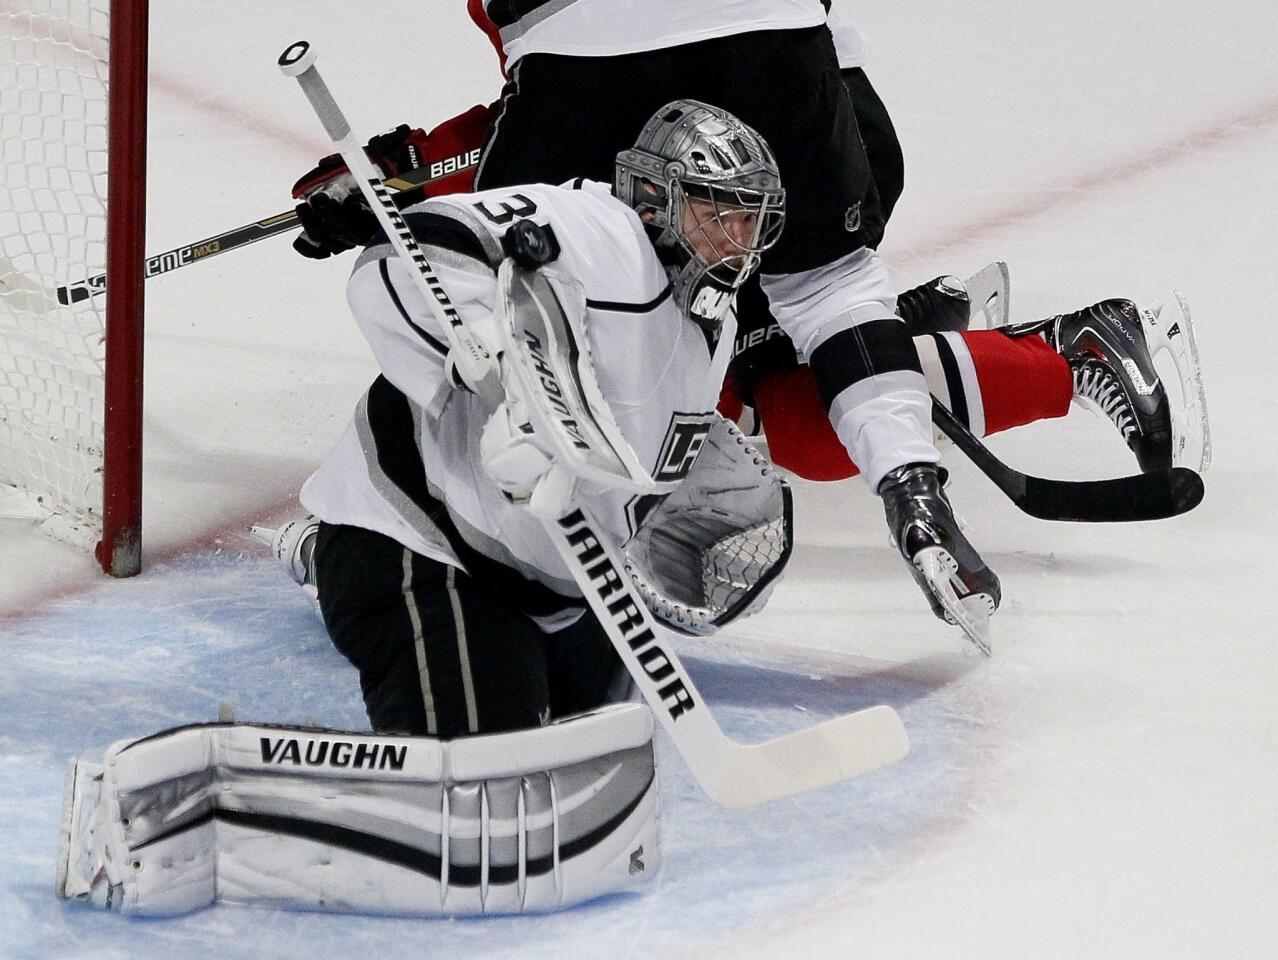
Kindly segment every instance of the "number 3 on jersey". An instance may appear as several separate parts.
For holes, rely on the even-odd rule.
[[[500,226],[507,224],[517,218],[529,217],[536,212],[537,206],[532,200],[519,193],[509,195],[508,199],[482,201],[472,205],[481,215],[494,224]],[[489,204],[496,204],[500,209],[496,211],[489,208]]]

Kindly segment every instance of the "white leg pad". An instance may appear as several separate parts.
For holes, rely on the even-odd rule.
[[[64,803],[63,846],[56,883],[59,895],[130,913],[164,915],[183,913],[221,901],[297,909],[420,916],[547,911],[644,885],[659,866],[658,796],[650,711],[639,704],[615,704],[541,728],[444,742],[428,738],[369,735],[290,727],[201,724],[115,744],[106,752],[99,779],[92,765],[74,763]]]

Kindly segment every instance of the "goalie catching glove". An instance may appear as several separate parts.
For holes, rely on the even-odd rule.
[[[685,634],[706,635],[739,618],[761,610],[788,562],[793,544],[791,492],[784,480],[750,444],[734,424],[717,416],[691,470],[676,490],[653,507],[624,549],[627,570],[650,612],[674,629]]]

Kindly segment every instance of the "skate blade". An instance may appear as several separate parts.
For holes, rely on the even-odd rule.
[[[85,819],[96,800],[96,787],[103,773],[102,765],[73,760],[68,765],[64,788],[59,849],[55,878],[55,894],[60,899],[81,899],[89,896],[91,887],[88,879],[72,869],[72,860],[85,854],[79,842],[84,835]]]
[[[273,551],[274,547],[275,541],[279,533],[278,529],[256,525],[251,525],[248,529],[249,534],[254,540]]]
[[[1166,298],[1142,309],[1142,319],[1147,331],[1146,337],[1151,356],[1157,361],[1160,356],[1166,357],[1174,367],[1180,391],[1180,407],[1172,410],[1173,444],[1173,466],[1183,466],[1202,474],[1208,469],[1212,454],[1208,412],[1195,329],[1186,298],[1178,291],[1172,291]]]
[[[1008,325],[1009,319],[1010,276],[1007,263],[1002,261],[994,261],[963,281],[970,301],[970,327],[974,329],[998,329]]]
[[[992,656],[990,619],[995,609],[993,598],[987,593],[968,594],[960,598],[957,591],[964,588],[958,576],[958,564],[949,552],[938,546],[923,549],[914,557],[914,563],[945,612],[946,622],[959,626],[970,641],[986,656]]]

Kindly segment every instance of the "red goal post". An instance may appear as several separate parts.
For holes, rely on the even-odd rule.
[[[121,577],[139,572],[141,555],[143,278],[146,196],[148,0],[0,0],[0,516],[34,518],[52,536],[94,550],[105,572]],[[104,274],[110,278],[105,296],[75,300],[57,293],[71,283]]]
[[[106,295],[102,536],[94,552],[105,573],[122,577],[136,575],[141,565],[143,355],[145,254],[149,0],[111,0],[108,97],[107,291]]]

